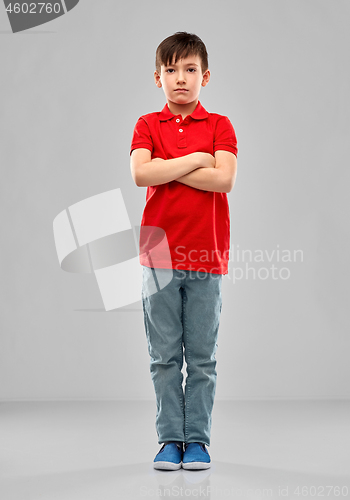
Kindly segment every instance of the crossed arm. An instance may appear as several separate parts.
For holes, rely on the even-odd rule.
[[[214,156],[208,153],[197,152],[177,158],[166,160],[159,158],[151,159],[151,153],[148,149],[140,148],[132,151],[130,165],[133,179],[137,186],[152,186],[166,183],[174,180],[195,188],[208,191],[219,192],[230,192],[234,185],[236,179],[237,167],[237,161],[236,157],[233,153],[222,150],[216,151]]]

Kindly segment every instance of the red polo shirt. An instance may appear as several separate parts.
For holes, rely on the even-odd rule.
[[[140,251],[140,263],[148,267],[171,268],[181,270],[194,270],[218,274],[227,274],[230,242],[230,221],[227,194],[201,190],[186,185],[174,180],[164,184],[147,187],[146,202],[140,226],[149,226],[164,229],[170,250],[171,260],[159,256],[156,263],[150,262],[146,254]],[[219,150],[229,151],[237,156],[237,143],[235,131],[229,119],[225,116],[207,112],[199,101],[192,114],[183,119],[181,115],[173,115],[166,104],[161,112],[156,112],[144,115],[139,118],[134,129],[130,153],[136,148],[145,148],[151,150],[151,158],[161,157],[165,160],[183,156],[196,152],[206,152],[212,154]]]

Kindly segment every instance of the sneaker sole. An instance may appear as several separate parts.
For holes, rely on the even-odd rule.
[[[181,463],[176,463],[164,461],[158,461],[153,463],[153,467],[156,469],[163,470],[177,470],[181,468]]]
[[[211,467],[211,463],[201,462],[189,462],[187,463],[182,463],[182,467],[187,470],[194,470],[207,469]]]

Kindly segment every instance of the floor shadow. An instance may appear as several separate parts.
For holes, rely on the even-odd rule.
[[[97,498],[103,500],[154,498],[209,498],[215,500],[231,498],[257,499],[268,498],[282,498],[286,499],[305,498],[309,499],[323,497],[330,499],[348,498],[350,489],[350,477],[319,474],[306,474],[301,471],[296,471],[258,467],[215,461],[210,469],[201,471],[188,471],[181,469],[177,471],[158,471],[153,468],[152,463],[138,463],[83,470],[70,471],[51,474],[6,478],[1,483],[0,490],[1,498],[15,500],[36,500],[40,498],[47,500],[85,500],[89,498]]]

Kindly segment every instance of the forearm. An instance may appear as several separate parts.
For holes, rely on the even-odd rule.
[[[175,180],[177,181],[197,189],[215,192],[229,192],[229,188],[226,176],[223,170],[216,168],[197,168],[197,169],[180,177]]]
[[[144,163],[137,168],[137,185],[141,187],[153,186],[163,184],[170,182],[187,174],[200,167],[200,158],[196,153],[192,153],[185,156],[166,160],[158,159],[153,159],[152,161]]]

